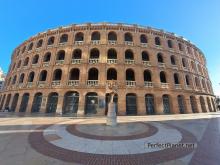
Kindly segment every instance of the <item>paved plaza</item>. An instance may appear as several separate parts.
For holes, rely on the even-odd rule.
[[[0,165],[10,165],[14,164],[19,165],[70,165],[68,164],[81,165],[153,165],[155,164],[164,165],[220,165],[220,112],[215,113],[168,115],[142,116],[122,116],[118,117],[118,127],[105,126],[106,117],[68,117],[32,115],[13,114],[1,112],[0,115]]]

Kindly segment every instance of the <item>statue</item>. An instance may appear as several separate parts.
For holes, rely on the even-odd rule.
[[[117,95],[118,86],[117,82],[113,80],[111,80],[111,81],[107,83],[106,90],[107,94],[108,92],[110,96],[110,101],[108,105],[108,109],[107,118],[106,125],[111,126],[116,126],[117,124],[116,106],[113,100],[115,95],[116,93]]]

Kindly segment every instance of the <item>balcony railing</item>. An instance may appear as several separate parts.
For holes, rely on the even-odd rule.
[[[147,47],[147,43],[141,43],[142,48],[143,47]]]
[[[27,84],[27,88],[31,88],[33,86],[33,82],[28,82]]]
[[[151,62],[149,61],[143,61],[143,65],[146,67],[147,67],[151,66]]]
[[[173,69],[177,70],[178,68],[178,66],[176,65],[172,65],[172,69]]]
[[[89,59],[89,63],[92,64],[94,64],[99,63],[99,59]]]
[[[56,65],[62,65],[64,62],[64,60],[56,60]]]
[[[44,81],[38,81],[37,86],[38,84],[38,87],[42,88],[40,87],[45,87],[46,86],[46,82]]]
[[[126,59],[125,58],[125,63],[128,64],[134,64],[136,62],[134,60]]]
[[[98,45],[100,44],[100,40],[93,40],[92,39],[91,44]]]
[[[87,86],[98,86],[98,80],[87,80]]]
[[[158,63],[158,66],[162,68],[165,68],[165,63]]]
[[[124,41],[125,44],[131,46],[135,45],[134,44],[133,42],[129,41]]]
[[[74,64],[81,64],[82,59],[72,59],[71,63]]]
[[[175,89],[182,89],[180,84],[175,84]]]
[[[68,82],[68,86],[78,86],[79,84],[79,80],[69,80]]]
[[[169,84],[167,83],[161,83],[161,88],[167,88],[165,89],[169,88]]]
[[[56,86],[60,86],[61,85],[61,81],[59,80],[55,80],[57,81],[52,81],[52,85],[53,87]]]
[[[107,59],[107,63],[110,64],[117,64],[117,59]]]
[[[117,41],[113,40],[108,40],[108,44],[115,45],[116,45]]]
[[[144,81],[144,86],[147,87],[151,87],[152,88],[153,87],[153,83],[150,81]]]
[[[191,85],[186,85],[186,90],[192,90],[192,89]]]
[[[23,88],[24,86],[24,84],[23,83],[19,83],[18,86],[18,88]]]
[[[126,86],[131,87],[137,86],[136,85],[136,81],[126,81]]]
[[[43,67],[48,67],[49,66],[49,62],[43,62]]]
[[[74,41],[75,45],[83,45],[84,41],[75,41],[75,43]]]
[[[39,65],[37,64],[32,64],[31,66],[33,67],[37,67]]]

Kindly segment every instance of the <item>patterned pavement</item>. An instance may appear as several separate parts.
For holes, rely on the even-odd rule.
[[[109,127],[104,124],[106,119],[104,117],[92,118],[50,117],[40,117],[28,116],[20,117],[1,114],[0,123],[0,157],[1,165],[9,165],[16,161],[17,165],[34,164],[62,164],[66,165],[70,164],[93,165],[151,165],[155,164],[162,165],[219,165],[220,137],[220,113],[198,114],[153,116],[140,116],[118,117],[119,123],[117,127]]]

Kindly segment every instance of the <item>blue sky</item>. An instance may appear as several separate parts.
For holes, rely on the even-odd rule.
[[[204,53],[207,59],[207,64],[209,72],[213,85],[214,90],[216,94],[220,95],[220,65],[220,4],[220,0],[160,0],[18,0],[1,0],[0,3],[0,55],[0,68],[1,66],[6,73],[10,63],[10,57],[12,52],[15,47],[31,36],[47,29],[75,23],[96,22],[122,22],[150,26],[163,29],[183,36],[195,43]]]

